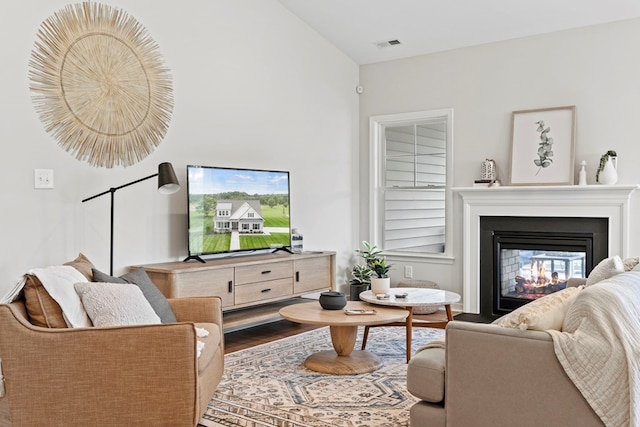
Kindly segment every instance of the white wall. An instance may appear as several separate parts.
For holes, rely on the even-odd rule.
[[[480,177],[480,162],[487,157],[497,161],[500,178],[507,183],[511,140],[511,112],[517,110],[575,105],[577,121],[576,152],[576,176],[582,159],[587,161],[588,183],[594,184],[596,169],[600,156],[611,148],[619,154],[619,184],[640,184],[638,121],[640,117],[640,57],[637,53],[640,39],[640,19],[484,45],[407,59],[362,66],[360,72],[360,81],[365,90],[360,100],[360,147],[361,211],[366,212],[368,204],[368,175],[369,117],[375,115],[454,107],[454,142],[455,186],[469,186]],[[462,288],[462,235],[461,204],[457,198],[454,206],[455,260],[452,265],[412,260],[398,260],[391,280],[396,281],[402,278],[404,262],[414,266],[414,277],[434,280],[444,288],[459,292]],[[640,255],[639,226],[633,223],[630,254]],[[363,216],[358,231],[364,240],[369,235],[367,218]],[[640,211],[637,191],[632,200],[632,223]]]
[[[143,24],[157,43],[174,78],[175,110],[165,139],[151,155],[132,167],[108,169],[90,167],[59,147],[53,137],[46,133],[35,112],[28,88],[28,61],[40,23],[70,2],[55,0],[37,0],[26,2],[9,2],[4,5],[5,22],[0,29],[0,49],[3,53],[0,81],[2,92],[0,138],[4,159],[0,174],[4,187],[1,220],[0,295],[4,294],[21,274],[31,268],[59,264],[83,252],[103,271],[108,271],[109,252],[109,196],[82,204],[81,199],[156,172],[158,162],[171,161],[184,188],[172,196],[162,196],[155,191],[155,179],[116,192],[115,274],[122,274],[128,265],[183,259],[186,255],[186,164],[290,170],[292,223],[304,234],[305,249],[338,251],[339,282],[344,282],[357,237],[358,96],[354,89],[358,82],[358,66],[273,0],[189,0],[181,2],[162,2],[147,0],[110,1],[106,4],[123,9]],[[54,169],[55,190],[33,190],[33,169]]]

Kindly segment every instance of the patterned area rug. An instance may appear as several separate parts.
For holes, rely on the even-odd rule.
[[[391,427],[408,426],[409,408],[418,400],[406,391],[406,368],[405,329],[400,327],[379,327],[370,329],[367,350],[383,358],[384,366],[375,372],[355,375],[328,375],[310,371],[303,366],[304,359],[314,352],[332,349],[328,327],[326,327],[225,355],[225,373],[199,425],[207,427],[233,426],[254,427],[272,426],[285,427]],[[425,343],[444,335],[444,330],[427,328],[413,328],[413,353]],[[362,331],[360,327],[356,349],[360,348]]]

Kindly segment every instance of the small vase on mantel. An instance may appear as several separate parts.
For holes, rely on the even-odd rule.
[[[600,164],[597,175],[597,182],[603,185],[612,185],[616,184],[618,180],[617,165],[617,157],[614,151],[609,151],[601,157]]]

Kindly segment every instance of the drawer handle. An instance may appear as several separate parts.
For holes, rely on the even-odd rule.
[[[300,273],[301,272],[297,271],[296,270],[295,277],[296,282],[299,282],[300,280]]]
[[[266,271],[262,271],[261,274],[267,274],[271,273],[271,270],[264,270]]]
[[[233,289],[233,283],[234,282],[230,281],[228,283],[228,292],[231,293],[232,293]]]
[[[271,291],[271,288],[267,288],[260,291],[263,293],[267,293]]]

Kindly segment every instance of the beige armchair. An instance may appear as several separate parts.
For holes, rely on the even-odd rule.
[[[96,328],[52,329],[34,326],[29,321],[23,300],[0,305],[0,356],[12,426],[77,426],[100,425],[125,426],[145,425],[156,426],[196,426],[223,374],[224,348],[221,303],[218,297],[173,299],[169,301],[179,323],[151,325]],[[202,338],[197,336],[194,325],[209,330],[209,336]],[[201,355],[197,357],[197,340],[205,342]]]

